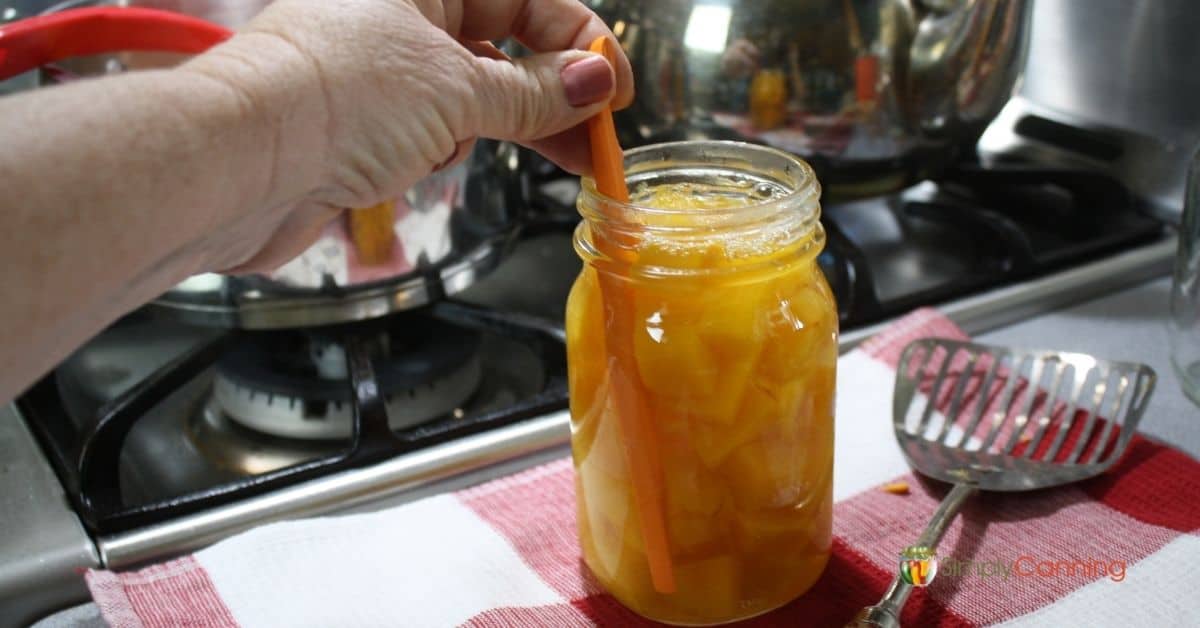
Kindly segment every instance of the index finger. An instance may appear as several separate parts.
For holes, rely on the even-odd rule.
[[[476,40],[495,40],[513,36],[534,52],[551,52],[570,49],[587,50],[590,43],[598,37],[605,36],[617,43],[616,37],[597,15],[577,0],[446,0],[446,11],[451,34],[463,39]],[[617,108],[627,107],[632,101],[634,92],[633,72],[628,59],[621,50],[615,72],[617,83],[613,105]],[[453,4],[459,4],[458,32],[454,33]]]

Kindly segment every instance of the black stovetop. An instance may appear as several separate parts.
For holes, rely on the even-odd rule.
[[[18,404],[41,441],[87,526],[99,534],[129,529],[236,500],[324,474],[357,467],[473,433],[532,418],[566,406],[565,363],[561,325],[567,293],[580,265],[569,242],[577,217],[571,204],[579,186],[573,179],[549,172],[534,181],[529,222],[511,255],[494,272],[451,301],[375,321],[322,329],[319,336],[345,349],[349,377],[335,402],[348,404],[358,430],[354,438],[314,442],[264,435],[237,424],[212,409],[213,374],[248,345],[281,346],[312,341],[310,332],[225,332],[194,328],[136,312],[100,335],[19,399]],[[920,306],[937,304],[1059,270],[1165,237],[1163,225],[1143,212],[1120,183],[1096,173],[1004,165],[982,167],[970,163],[951,172],[938,184],[922,184],[895,196],[824,206],[822,218],[829,242],[819,261],[837,295],[843,331],[878,322]],[[377,374],[400,368],[372,353],[370,339],[399,329],[442,330],[432,334],[470,335],[482,367],[479,388],[451,412],[415,427],[392,431],[385,398],[390,394],[413,394],[414,386],[388,392]],[[264,390],[290,404],[305,391]],[[412,346],[436,350],[437,342],[426,338]],[[437,369],[427,365],[416,370],[437,377]]]

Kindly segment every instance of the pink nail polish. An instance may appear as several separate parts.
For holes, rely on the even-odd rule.
[[[458,157],[461,145],[456,145],[450,156],[441,163],[434,166],[432,173],[435,173],[445,168]]]
[[[581,107],[599,102],[609,97],[614,87],[614,79],[612,70],[606,60],[599,56],[592,56],[572,63],[564,67],[561,72],[561,76],[569,105],[576,107]]]

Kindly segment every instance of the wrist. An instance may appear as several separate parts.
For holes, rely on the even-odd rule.
[[[327,184],[330,116],[319,72],[300,50],[282,38],[264,33],[251,32],[242,34],[181,66],[180,71],[209,82],[224,93],[237,113],[237,125],[245,131],[244,154],[230,157],[245,159],[244,180],[236,182],[246,193],[235,216],[296,203],[303,199],[318,195]]]

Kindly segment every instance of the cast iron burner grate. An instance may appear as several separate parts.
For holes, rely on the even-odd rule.
[[[924,183],[897,194],[848,202],[823,203],[822,220],[827,236],[826,246],[818,261],[837,298],[842,331],[849,330],[890,319],[922,306],[932,306],[1087,262],[1165,237],[1164,223],[1150,215],[1120,182],[1099,172],[1012,163],[986,165],[967,161],[948,171],[939,181]],[[572,205],[578,192],[577,179],[564,175],[548,162],[534,162],[533,202],[564,219],[575,216]]]
[[[400,430],[391,429],[381,378],[372,355],[371,342],[378,334],[378,326],[370,323],[326,328],[321,332],[341,344],[349,377],[344,383],[352,420],[351,436],[339,451],[294,464],[161,499],[130,503],[122,491],[121,459],[128,434],[161,403],[208,372],[253,332],[213,333],[102,406],[93,421],[73,424],[61,418],[70,414],[54,373],[44,378],[17,402],[45,448],[85,524],[97,534],[113,533],[149,525],[240,500],[331,473],[366,466],[399,455],[560,410],[568,405],[562,325],[535,316],[501,311],[447,299],[419,311],[400,314],[406,317],[424,317],[431,328],[460,330],[468,345],[475,334],[492,334],[520,342],[535,352],[544,372],[541,388],[523,399],[462,416],[455,414]]]
[[[825,268],[842,307],[843,330],[899,316],[917,307],[935,305],[1071,267],[1165,237],[1164,224],[1145,211],[1121,183],[1103,174],[1089,171],[1036,167],[1023,164],[983,166],[966,163],[948,172],[939,182],[922,184],[893,197],[828,205],[822,219],[830,235],[831,268]]]
[[[351,391],[344,383],[349,373],[343,340],[337,335],[320,330],[261,331],[230,347],[217,363],[212,392],[220,409],[237,423],[269,435],[313,440],[348,438],[351,430]],[[381,395],[386,399],[392,430],[404,429],[453,412],[478,389],[482,377],[480,333],[434,318],[402,317],[403,324],[393,323],[399,317],[388,317],[378,321],[366,321],[355,325],[355,334],[370,351]]]

